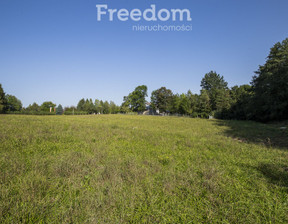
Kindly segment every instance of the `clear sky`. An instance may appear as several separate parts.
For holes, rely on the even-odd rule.
[[[48,100],[64,106],[76,105],[81,98],[112,100],[118,104],[122,103],[123,96],[127,95],[138,85],[147,85],[149,94],[154,90],[164,86],[170,89],[175,93],[184,93],[190,89],[193,93],[199,93],[201,80],[206,73],[213,70],[223,76],[230,86],[249,83],[259,65],[264,64],[270,49],[276,42],[281,41],[288,37],[288,0],[169,0],[34,0],[0,0],[0,81],[6,93],[14,95],[21,100],[24,106],[37,102],[39,104]],[[112,23],[103,17],[102,21],[97,21],[97,13],[96,4],[107,4],[109,8],[132,10],[138,8],[143,11],[154,3],[157,9],[188,8],[191,12],[192,22],[184,21],[183,24],[192,24],[193,31],[167,32],[163,31],[153,32],[137,32],[132,30],[132,25],[180,25],[183,23],[171,21],[163,22],[131,21],[123,22],[115,19]]]

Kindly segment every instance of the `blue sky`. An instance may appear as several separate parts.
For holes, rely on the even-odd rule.
[[[213,70],[222,75],[230,86],[249,83],[259,65],[264,64],[270,49],[276,42],[281,41],[288,37],[288,0],[244,0],[240,1],[222,0],[84,0],[51,0],[47,1],[31,0],[0,0],[0,81],[6,93],[14,95],[21,100],[24,106],[37,102],[39,104],[48,100],[64,106],[76,105],[81,98],[112,100],[118,104],[122,103],[123,96],[127,95],[138,85],[147,85],[149,94],[154,90],[164,86],[176,93],[186,92],[190,89],[194,93],[199,93],[201,80],[206,73]],[[186,24],[192,24],[194,30],[183,32],[137,32],[132,30],[132,25],[151,25],[155,24],[166,25],[177,25],[183,23],[170,21],[164,22],[131,21],[121,22],[116,19],[112,22],[105,20],[97,21],[97,15],[96,4],[107,4],[109,8],[119,9],[124,8],[131,10],[137,8],[144,10],[154,3],[158,9],[188,8],[191,12],[192,22],[182,22]]]

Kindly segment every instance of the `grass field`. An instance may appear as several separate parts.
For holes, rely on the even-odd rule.
[[[254,223],[288,223],[288,138],[287,131],[279,129],[277,124],[268,125],[251,122],[207,120],[170,117],[112,115],[88,116],[35,116],[1,115],[0,123],[0,223]]]

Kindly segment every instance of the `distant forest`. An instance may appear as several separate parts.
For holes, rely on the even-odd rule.
[[[117,105],[113,102],[99,100],[85,99],[81,99],[76,106],[62,108],[62,104],[57,106],[52,101],[44,102],[40,105],[36,103],[30,104],[27,108],[22,107],[21,101],[16,97],[5,93],[0,83],[0,113],[31,114],[45,115],[64,114],[69,115],[88,114],[142,113],[149,108],[162,114],[179,115],[185,115],[195,117],[207,118],[211,116],[222,119],[254,120],[264,122],[276,120],[283,120],[288,119],[288,38],[281,43],[277,42],[271,49],[265,64],[259,67],[252,79],[250,85],[245,85],[229,87],[223,76],[214,71],[207,73],[203,78],[200,85],[202,88],[200,94],[193,94],[190,90],[186,93],[179,94],[175,94],[169,89],[162,87],[152,92],[150,102],[146,101],[148,87],[144,85],[136,87],[134,91],[124,97],[122,105]]]

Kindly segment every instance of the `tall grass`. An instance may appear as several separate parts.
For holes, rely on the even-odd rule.
[[[186,118],[118,115],[84,116],[38,116],[2,115],[0,121],[0,223],[211,223],[288,223],[288,153],[283,145],[274,144],[273,139],[270,135],[281,137],[282,141],[287,141],[287,133],[281,133],[276,127],[252,122],[230,122]],[[267,138],[272,139],[272,143],[265,145]],[[252,137],[256,132],[257,138]]]

